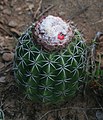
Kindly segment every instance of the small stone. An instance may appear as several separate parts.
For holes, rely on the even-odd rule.
[[[14,10],[17,11],[21,11],[23,9],[20,7],[18,7]]]
[[[4,63],[0,62],[0,69],[1,69],[5,66]]]
[[[5,83],[6,81],[5,80],[5,76],[1,76],[3,77],[0,77],[0,83]]]
[[[4,14],[11,15],[11,11],[8,9],[4,9],[3,12]]]
[[[3,6],[1,4],[0,6],[0,10],[3,10]]]
[[[17,25],[16,21],[12,21],[14,20],[10,21],[8,25],[11,27],[16,27],[18,24]]]
[[[25,10],[32,10],[34,8],[34,4],[28,4],[28,8]]]
[[[0,1],[0,4],[3,5],[4,5],[4,1]]]
[[[2,55],[2,59],[7,62],[12,61],[14,57],[14,53],[10,52],[12,53],[5,53]]]
[[[66,13],[62,11],[60,12],[59,13],[60,16],[64,16],[65,14]]]

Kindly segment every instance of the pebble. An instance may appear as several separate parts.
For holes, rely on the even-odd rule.
[[[0,83],[5,83],[6,81],[5,80],[5,76],[1,76],[3,77],[0,77]]]
[[[4,63],[0,62],[0,69],[1,69],[5,66]]]
[[[20,7],[18,7],[14,10],[17,11],[21,11],[23,9]]]
[[[3,12],[4,14],[11,15],[11,11],[8,9],[4,9]]]
[[[28,8],[25,10],[32,10],[34,8],[34,4],[28,4]]]
[[[62,11],[60,12],[59,13],[60,16],[64,16],[65,14],[66,13]]]
[[[18,25],[17,22],[12,20],[13,21],[10,21],[8,25],[11,27],[16,27]]]
[[[12,53],[5,53],[2,55],[2,59],[7,62],[12,61],[14,57],[14,53],[10,52]]]
[[[0,6],[0,10],[3,10],[3,6],[1,4]]]

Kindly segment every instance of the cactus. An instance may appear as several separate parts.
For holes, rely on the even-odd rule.
[[[25,92],[26,95],[32,100],[36,102],[50,103],[54,103],[58,102],[63,101],[66,99],[70,98],[75,95],[76,92],[79,88],[81,84],[85,82],[86,76],[87,53],[87,47],[85,42],[82,36],[78,30],[74,27],[73,26],[71,22],[67,22],[58,17],[55,17],[50,15],[38,21],[34,24],[31,25],[20,37],[16,48],[14,62],[14,73],[17,82],[20,86]]]

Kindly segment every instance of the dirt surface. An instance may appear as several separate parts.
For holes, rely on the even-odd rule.
[[[85,39],[89,42],[93,39],[96,33],[96,32],[101,31],[103,32],[103,0],[42,0],[41,5],[39,0],[1,0],[0,3],[0,102],[1,104],[0,113],[4,113],[5,119],[6,120],[103,120],[103,113],[99,110],[103,109],[102,107],[103,103],[103,96],[94,94],[92,90],[88,88],[88,89],[83,91],[85,92],[84,96],[81,94],[77,95],[73,100],[69,100],[59,105],[48,106],[40,105],[37,104],[32,102],[26,98],[16,85],[15,79],[13,73],[13,56],[15,51],[15,47],[17,42],[17,39],[22,33],[38,16],[43,14],[44,12],[44,15],[52,14],[53,15],[60,16],[65,19],[68,20],[68,19],[73,20],[79,29],[84,35]],[[101,39],[98,54],[103,52],[103,39]],[[37,11],[39,11],[38,14],[37,13],[36,15]]]

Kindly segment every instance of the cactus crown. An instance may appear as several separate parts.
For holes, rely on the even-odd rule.
[[[70,22],[66,23],[68,22],[63,21],[60,17],[55,17],[50,15],[48,16],[47,17],[42,19],[43,20],[38,21],[35,27],[35,33],[34,33],[37,37],[36,39],[38,43],[44,47],[46,49],[50,51],[63,49],[66,45],[67,46],[68,43],[70,43],[73,36],[73,30]]]

